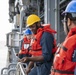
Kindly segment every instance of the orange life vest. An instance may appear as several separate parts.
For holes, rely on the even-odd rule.
[[[28,54],[29,52],[28,48],[30,45],[30,41],[31,40],[27,39],[27,37],[25,37],[23,38],[22,47],[19,53],[20,54]]]
[[[66,38],[62,45],[61,44],[57,51],[54,58],[52,71],[51,74],[52,75],[74,75],[74,70],[76,66],[76,62],[73,62],[72,59],[74,58],[72,58],[74,51],[76,48],[76,28],[72,28]]]
[[[38,56],[42,55],[42,48],[40,44],[40,40],[43,33],[44,32],[49,32],[50,34],[55,33],[57,32],[55,31],[51,29],[50,30],[50,25],[46,25],[48,26],[44,26],[43,28],[39,28],[36,35],[35,36],[36,39],[34,41],[31,47],[31,49],[29,53],[34,56]],[[56,50],[56,41],[54,39],[54,47],[52,51],[54,53]]]

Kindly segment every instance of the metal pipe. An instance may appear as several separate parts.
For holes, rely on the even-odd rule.
[[[20,63],[20,68],[22,75],[25,75],[24,71],[21,64]]]
[[[8,67],[9,70],[11,67],[11,66],[15,66],[15,68],[17,64],[15,63],[10,63]]]
[[[25,15],[25,12],[24,11],[26,10],[26,6],[22,6],[21,11],[20,11],[20,37],[22,34],[23,19]],[[21,40],[19,45],[21,45]],[[20,38],[21,39],[21,38]],[[19,47],[20,47],[20,46]],[[19,48],[20,49],[20,48]]]
[[[6,75],[12,75],[9,73],[14,72],[17,70],[13,68],[8,70],[8,74]],[[14,75],[16,73],[11,74]]]
[[[40,16],[40,4],[38,0],[37,0],[38,12],[38,16]]]
[[[59,14],[59,1],[61,0],[55,0],[55,30],[57,31],[57,35],[56,33],[55,37],[57,40],[57,42],[60,42],[60,37],[59,36],[60,32],[59,19],[60,19]]]
[[[18,61],[17,67],[17,71],[18,75],[21,75],[19,74],[25,75],[24,68],[23,67],[23,63],[19,62]]]
[[[57,5],[57,0],[55,0],[55,29],[57,32],[57,16],[58,18],[57,13],[57,8],[58,10]],[[55,36],[56,40],[57,38],[57,33]]]
[[[44,21],[47,25],[48,21],[48,0],[44,0],[44,7],[46,10],[44,13]]]
[[[3,68],[1,71],[1,75],[3,75],[3,72],[4,70],[8,70],[8,68]]]
[[[20,35],[22,32],[22,28],[23,22],[24,12],[24,8],[22,6],[20,13]]]

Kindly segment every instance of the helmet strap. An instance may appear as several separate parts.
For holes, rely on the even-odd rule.
[[[69,29],[67,23],[67,18],[68,20],[67,16],[67,12],[64,17],[65,23],[64,30],[67,35],[69,31]]]

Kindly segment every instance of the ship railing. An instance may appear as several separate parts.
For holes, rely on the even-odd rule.
[[[27,64],[25,63],[18,62],[17,65],[16,71],[16,75],[27,75],[25,72],[26,67],[27,69]],[[24,66],[25,64],[25,68]]]

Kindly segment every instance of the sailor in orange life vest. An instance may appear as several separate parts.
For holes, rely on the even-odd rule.
[[[31,30],[29,28],[25,30],[23,34],[24,34],[24,36],[21,42],[22,42],[21,47],[21,49],[17,55],[18,55],[20,59],[21,59],[26,56],[29,56],[29,48],[31,40],[32,34]]]
[[[29,27],[31,30],[35,35],[35,39],[33,43],[32,44],[30,52],[32,55],[32,57],[26,57],[22,58],[21,62],[25,62],[30,61],[30,62],[26,70],[26,73],[29,75],[49,75],[52,63],[53,55],[56,50],[56,42],[54,38],[53,33],[56,33],[56,31],[50,28],[50,24],[45,24],[45,26],[41,26],[40,19],[37,15],[33,14],[29,15],[26,22],[28,28]],[[32,68],[33,63],[36,63],[36,66]]]
[[[64,22],[63,23],[64,27],[64,31],[65,31],[67,35],[64,42],[61,44],[56,53],[54,58],[52,71],[51,74],[51,75],[76,75],[76,74],[74,74],[74,72],[76,65],[76,0],[72,0],[67,6],[64,12],[63,11],[64,18]]]

